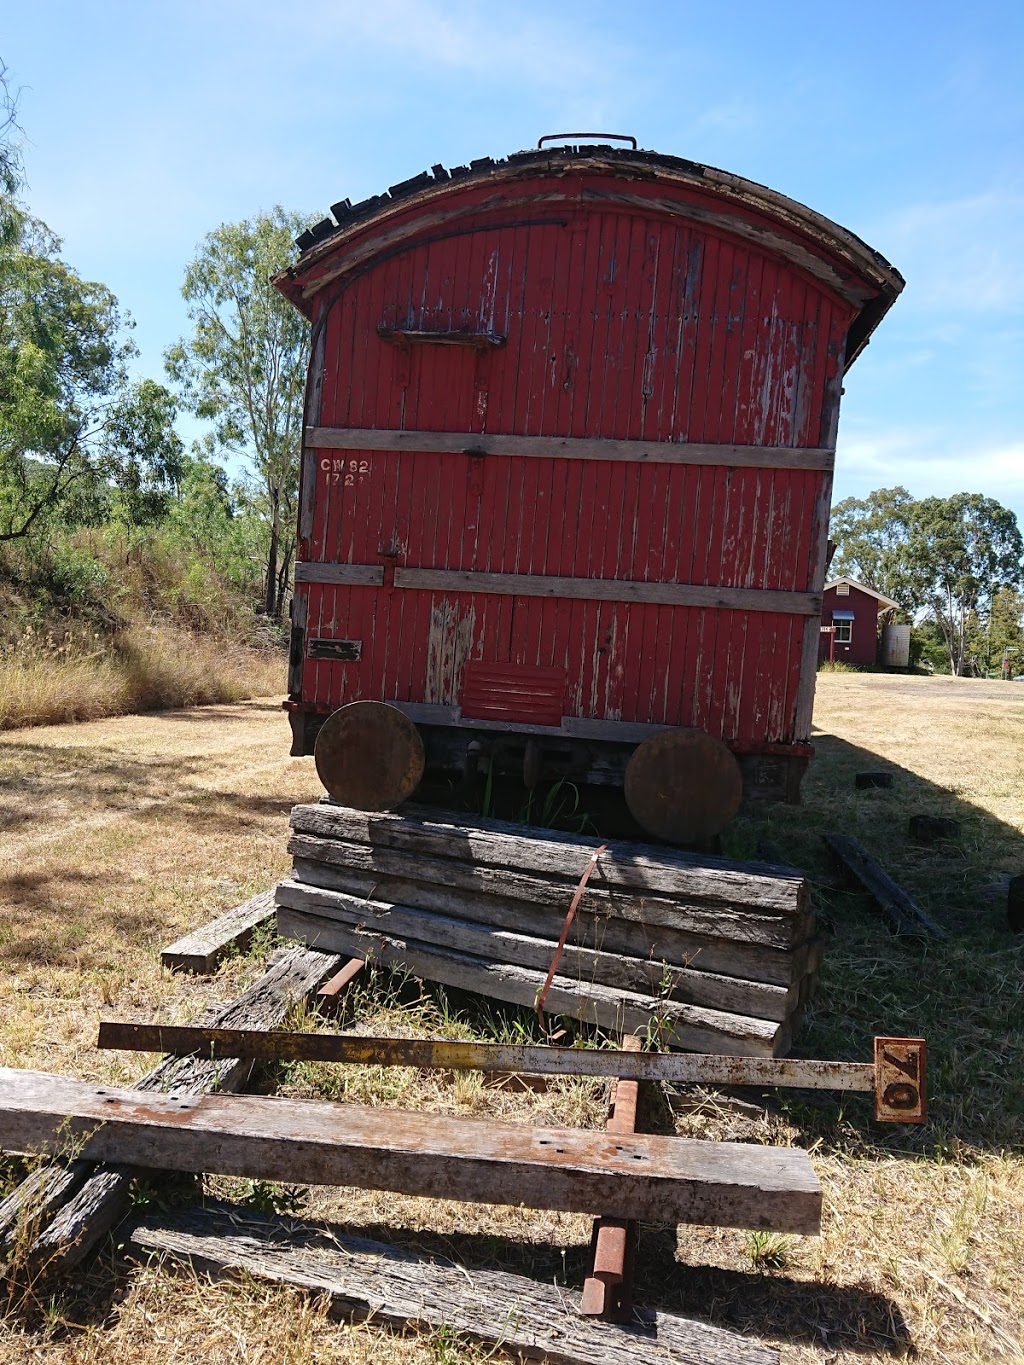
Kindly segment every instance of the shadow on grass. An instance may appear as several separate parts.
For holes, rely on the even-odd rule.
[[[768,1274],[682,1264],[676,1260],[675,1228],[648,1224],[641,1226],[635,1270],[637,1307],[692,1318],[756,1338],[905,1357],[914,1344],[897,1303],[885,1295],[865,1289],[798,1280],[783,1273]],[[380,1223],[368,1225],[273,1217],[214,1200],[210,1212],[229,1214],[233,1225],[289,1247],[296,1269],[301,1269],[302,1249],[336,1251],[347,1237],[367,1239],[461,1268],[470,1282],[473,1271],[492,1270],[520,1276],[546,1286],[554,1284],[580,1290],[589,1265],[589,1245],[581,1243],[560,1247],[547,1243],[521,1242],[491,1234],[413,1230]],[[48,1340],[66,1340],[107,1321],[129,1286],[135,1264],[109,1246],[86,1270],[36,1283],[31,1292],[8,1304],[9,1320],[32,1332],[46,1326]],[[529,1313],[527,1297],[516,1306]],[[182,1217],[188,1218],[187,1207],[179,1205]]]
[[[273,713],[279,715],[282,723],[281,738],[282,749],[286,749],[291,740],[286,716],[279,703],[258,702],[243,698],[233,703],[197,703],[190,707],[159,710],[148,714],[158,721],[193,723],[217,722],[223,724],[250,724],[253,713]]]
[[[95,809],[97,814],[133,810],[139,801],[163,797],[180,786],[181,780],[203,769],[203,756],[177,756],[165,759],[133,760],[114,747],[51,746],[21,742],[0,745],[0,829],[10,830],[38,819],[48,802],[64,802],[70,814]]]
[[[172,806],[156,807],[140,814],[140,821],[159,821],[169,828],[178,828],[184,833],[191,830],[204,833],[215,831],[228,835],[241,829],[263,824],[267,819],[282,819],[281,846],[283,851],[287,838],[287,817],[300,798],[286,796],[280,797],[215,790],[206,791],[191,793]]]
[[[667,1226],[643,1225],[636,1260],[636,1303],[641,1308],[693,1318],[754,1337],[905,1357],[913,1342],[898,1305],[887,1296],[854,1286],[838,1286],[798,1280],[789,1276],[683,1265],[675,1259],[675,1229]],[[554,1284],[580,1290],[589,1265],[589,1246],[512,1241],[499,1235],[405,1229],[386,1224],[356,1225],[311,1219],[277,1218],[213,1200],[210,1212],[229,1215],[232,1226],[244,1231],[249,1223],[255,1236],[287,1245],[298,1270],[304,1248],[315,1258],[319,1249],[336,1253],[347,1237],[366,1239],[462,1268],[470,1284],[473,1271],[492,1270],[520,1276],[546,1286]],[[58,1314],[81,1328],[105,1321],[125,1286],[131,1265],[120,1257],[104,1258],[100,1266],[62,1286]],[[529,1299],[523,1298],[515,1307],[528,1315]],[[511,1305],[494,1305],[499,1311]]]
[[[680,1264],[676,1259],[676,1228],[643,1223],[640,1229],[635,1268],[636,1302],[639,1307],[705,1320],[717,1326],[762,1338],[771,1336],[795,1343],[905,1355],[912,1341],[898,1305],[887,1296],[853,1286],[838,1286],[794,1279],[784,1274],[768,1274]],[[380,1224],[368,1226],[325,1225],[326,1234],[358,1236],[391,1244],[472,1270],[498,1270],[580,1290],[589,1267],[590,1244],[575,1244],[564,1248],[544,1243],[520,1243],[493,1235],[404,1230]]]
[[[965,1148],[993,1152],[1024,1150],[1024,935],[1011,933],[1005,912],[1009,876],[1024,870],[1024,837],[1020,830],[908,769],[830,735],[817,735],[800,807],[775,806],[743,816],[729,833],[727,851],[737,856],[778,858],[803,868],[813,881],[819,933],[827,944],[818,993],[797,1035],[795,1055],[868,1061],[874,1035],[921,1036],[928,1041],[929,1123],[919,1128],[873,1124],[869,1096],[817,1094],[812,1099],[798,1099],[799,1092],[780,1092],[780,1107],[801,1129],[804,1144],[819,1136],[827,1149],[864,1155],[966,1156]],[[897,936],[872,901],[832,865],[821,835],[837,832],[855,837],[948,935],[946,941]],[[914,813],[952,817],[962,825],[957,842],[927,847],[910,838],[907,822]],[[861,770],[893,773],[893,788],[856,791],[853,776]]]

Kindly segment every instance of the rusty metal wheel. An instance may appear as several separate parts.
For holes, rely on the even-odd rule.
[[[413,793],[423,776],[425,757],[422,740],[413,722],[395,707],[377,701],[357,701],[343,707],[331,714],[320,729],[314,748],[315,766],[321,781],[331,796],[344,804],[363,810],[385,810],[398,805]]]
[[[683,844],[700,843],[720,833],[736,815],[742,798],[742,777],[736,759],[726,745],[703,730],[686,728],[661,731],[641,743],[631,756],[625,772],[624,795],[631,814],[648,833],[666,841]]]

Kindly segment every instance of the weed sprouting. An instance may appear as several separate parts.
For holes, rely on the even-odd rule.
[[[597,828],[589,813],[581,808],[581,793],[575,783],[563,778],[546,788],[538,805],[535,789],[530,791],[526,802],[518,816],[519,823],[542,828],[567,830],[576,833],[598,834]]]
[[[296,1216],[304,1211],[308,1202],[309,1193],[307,1189],[294,1186],[284,1186],[270,1181],[259,1179],[247,1180],[242,1202],[247,1207],[260,1212],[292,1216]]]
[[[792,1243],[790,1238],[784,1235],[768,1231],[759,1230],[746,1233],[744,1244],[745,1253],[754,1269],[763,1271],[783,1269],[790,1265]]]

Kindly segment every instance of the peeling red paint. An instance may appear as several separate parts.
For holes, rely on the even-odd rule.
[[[830,472],[820,467],[773,468],[770,452],[832,444],[848,328],[879,285],[841,263],[822,235],[702,185],[644,175],[592,158],[493,182],[459,181],[391,214],[386,223],[341,234],[335,252],[318,248],[302,289],[331,278],[312,303],[326,342],[310,422],[320,428],[465,434],[465,449],[316,450],[303,468],[313,484],[311,525],[303,563],[443,570],[808,594],[821,591]],[[598,720],[700,726],[741,750],[807,740],[817,618],[797,611],[595,600],[400,586],[300,581],[307,638],[341,635],[364,642],[358,662],[305,659],[297,700],[321,711],[361,698],[462,706],[469,660],[487,667],[565,672],[564,714]],[[768,447],[765,465],[668,463],[478,452],[473,435]],[[295,280],[281,286],[294,298],[303,292]]]

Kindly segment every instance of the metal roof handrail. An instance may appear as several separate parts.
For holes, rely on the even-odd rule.
[[[606,139],[630,142],[632,150],[638,150],[638,143],[635,136],[609,133],[591,132],[567,132],[545,135],[538,139],[537,148],[541,149],[544,143],[549,141],[585,139]]]

